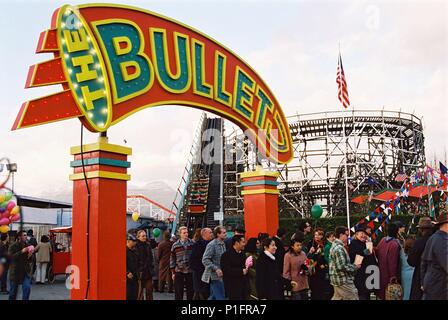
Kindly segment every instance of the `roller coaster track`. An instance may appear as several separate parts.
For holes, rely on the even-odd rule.
[[[141,195],[127,195],[127,211],[133,212],[138,211],[141,215],[149,211],[149,218],[154,218],[157,220],[167,220],[172,221],[176,218],[176,213],[153,200],[152,200],[145,196]],[[149,207],[149,210],[144,210],[145,207]]]

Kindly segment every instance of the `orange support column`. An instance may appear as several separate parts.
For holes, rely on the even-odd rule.
[[[263,232],[267,233],[271,236],[275,235],[279,226],[278,201],[279,190],[277,188],[278,184],[277,179],[280,173],[263,170],[260,166],[256,171],[250,172],[245,172],[240,174],[241,180],[241,185],[243,188],[241,192],[244,202],[244,217],[246,234],[246,238],[257,237],[259,232]]]
[[[74,168],[74,173],[69,176],[74,183],[73,189],[72,248],[72,266],[79,268],[79,288],[71,289],[71,299],[78,300],[85,299],[86,295],[88,275],[88,260],[90,267],[90,284],[87,299],[92,300],[126,300],[126,294],[126,208],[127,182],[131,177],[126,173],[131,164],[127,161],[127,156],[132,154],[132,149],[125,147],[108,143],[107,137],[100,137],[97,143],[83,145],[84,170],[90,190],[89,255],[87,255],[87,231],[88,193],[84,177],[81,152],[81,146],[71,147],[71,154],[75,156],[70,166]]]

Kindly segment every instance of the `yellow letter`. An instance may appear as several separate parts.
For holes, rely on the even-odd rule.
[[[82,86],[81,89],[83,97],[84,102],[88,111],[94,109],[93,101],[100,99],[104,97],[104,90],[102,89],[91,92],[90,91],[88,87],[89,86]]]
[[[64,30],[64,36],[66,43],[68,52],[74,52],[88,50],[89,46],[87,39],[86,33],[84,29],[79,29],[78,31],[74,31],[70,32],[69,30]]]
[[[114,37],[113,39],[113,43],[117,56],[127,54],[132,51],[132,46],[131,42],[129,38],[125,36],[120,36],[118,37]],[[120,43],[126,43],[126,47],[125,48],[121,48]]]
[[[76,75],[77,81],[80,82],[91,80],[97,78],[97,74],[96,70],[89,70],[89,64],[90,64],[94,63],[93,58],[91,55],[86,55],[82,56],[74,57],[72,59],[72,64],[75,66],[80,66],[81,68],[81,72],[77,74]]]
[[[135,61],[125,61],[127,62],[122,62],[120,63],[120,67],[124,82],[125,81],[130,81],[135,79],[139,77],[141,73],[140,65]],[[135,68],[135,72],[131,74],[130,75],[127,68],[129,67],[133,67]]]

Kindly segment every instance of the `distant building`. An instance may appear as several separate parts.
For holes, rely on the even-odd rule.
[[[49,230],[56,227],[72,226],[72,204],[70,203],[33,197],[17,195],[17,203],[21,209],[22,223],[17,222],[10,224],[10,231],[13,235],[21,228],[26,231],[32,229],[35,237],[39,241],[41,236],[49,234]],[[132,212],[126,212],[126,230],[137,229],[146,229],[152,238],[152,228],[158,228],[163,231],[167,229],[168,225],[164,222],[151,218],[144,209],[139,221],[135,222],[132,219]]]
[[[13,222],[10,226],[11,233],[14,234],[21,228],[24,230],[32,229],[37,240],[39,241],[41,235],[48,234],[50,229],[55,227],[68,226],[72,225],[72,204],[58,201],[32,197],[27,196],[17,195],[17,203],[21,209],[22,222]]]

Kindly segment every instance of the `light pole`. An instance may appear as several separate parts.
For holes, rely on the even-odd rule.
[[[6,165],[7,170],[9,170],[11,172],[12,176],[12,191],[14,194],[14,173],[17,172],[17,163],[11,163]]]

